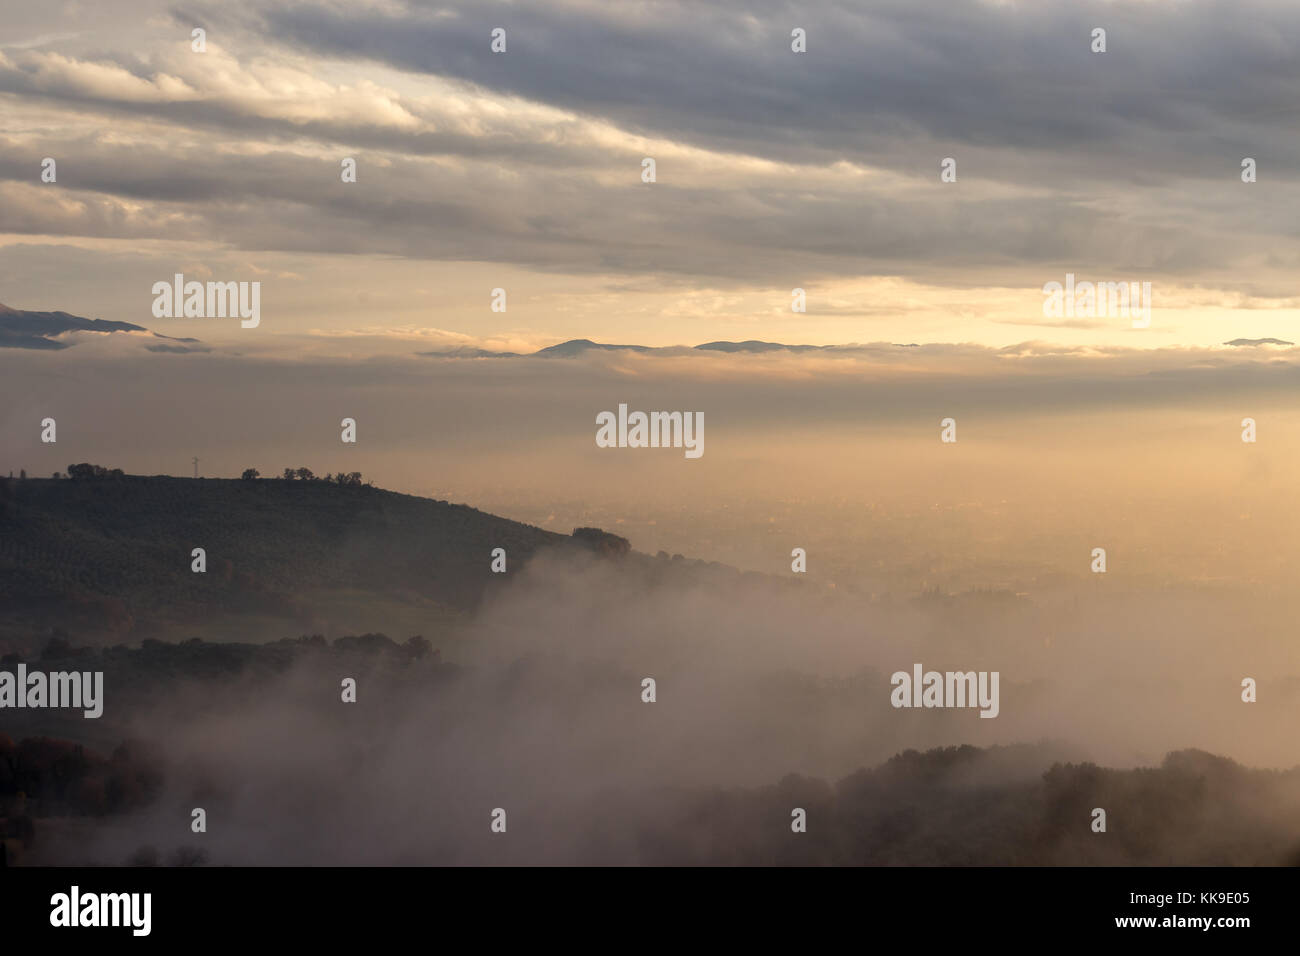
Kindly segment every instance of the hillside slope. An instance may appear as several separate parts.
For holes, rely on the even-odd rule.
[[[512,574],[539,548],[572,539],[467,507],[368,487],[344,487],[321,481],[251,480],[124,476],[119,478],[4,480],[0,489],[0,616],[8,627],[59,624],[79,632],[141,633],[166,622],[198,622],[223,613],[267,614],[311,623],[320,595],[365,592],[372,597],[435,605],[455,613],[475,608],[488,581],[492,549],[505,548]],[[191,571],[194,548],[206,549],[207,573]]]

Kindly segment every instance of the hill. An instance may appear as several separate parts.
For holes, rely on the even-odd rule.
[[[0,484],[0,641],[17,639],[54,626],[85,636],[141,637],[182,622],[193,636],[233,615],[244,617],[242,638],[263,621],[267,635],[284,636],[285,621],[327,633],[388,627],[397,633],[427,630],[429,617],[445,621],[476,607],[489,580],[492,549],[506,549],[508,574],[516,573],[538,549],[574,539],[459,505],[364,486],[282,479],[197,479],[106,475],[76,479],[7,479]],[[191,567],[195,547],[206,551],[206,573],[195,573]]]

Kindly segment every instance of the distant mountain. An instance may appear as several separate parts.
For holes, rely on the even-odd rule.
[[[606,344],[583,338],[571,340],[526,354],[512,352],[496,352],[477,348],[461,347],[447,350],[416,352],[419,356],[446,358],[504,358],[511,357],[576,358],[593,351],[629,351],[641,353],[680,353],[686,351],[702,351],[732,353],[762,353],[778,351],[793,352],[822,351],[849,351],[864,347],[855,345],[795,345],[757,340],[733,341],[715,341],[689,347],[685,346],[654,347],[630,344]],[[899,344],[892,347],[918,348],[915,343],[905,345]]]
[[[791,345],[753,340],[749,340],[742,342],[718,341],[695,346],[695,349],[733,353],[744,352],[753,352],[757,353],[775,351],[804,351],[825,350],[834,346]]]
[[[142,327],[128,323],[98,319],[88,319],[60,311],[46,312],[17,310],[0,303],[0,347],[57,350],[69,347],[70,343],[58,341],[57,336],[70,331],[86,331],[102,333],[148,331]]]
[[[175,345],[163,343],[143,346],[146,350],[151,352],[184,354],[193,353],[206,353],[212,351],[209,347],[199,344],[185,344]],[[152,333],[155,337],[169,340],[173,342],[188,343],[196,343],[200,340],[189,338],[175,338],[157,333]]]
[[[1238,338],[1224,343],[1229,346],[1255,346],[1268,345],[1291,346],[1295,343],[1275,338],[1264,338],[1254,339]]]
[[[692,351],[717,352],[732,354],[758,354],[776,352],[802,353],[811,352],[849,353],[881,350],[886,348],[903,349],[919,349],[920,343],[857,344],[821,345],[791,344],[758,340],[730,341],[725,340],[713,341],[693,346],[654,347],[630,344],[606,344],[583,338],[571,340],[526,354],[513,352],[497,352],[475,348],[460,348],[443,351],[430,351],[415,353],[422,356],[449,358],[471,357],[476,358],[516,358],[520,357],[577,358],[594,351],[629,351],[641,353],[682,353]],[[1239,338],[1222,344],[1237,347],[1266,346],[1291,346],[1295,343],[1275,338],[1246,339]]]
[[[656,351],[650,347],[634,345],[618,345],[597,343],[587,339],[575,339],[541,349],[532,354],[539,357],[574,357],[592,350],[624,350],[641,352]]]
[[[480,358],[518,357],[521,353],[509,352],[498,352],[480,348],[462,346],[451,349],[438,351],[422,351],[414,354],[424,357]]]
[[[17,348],[43,350],[61,350],[71,347],[72,342],[61,340],[60,336],[70,332],[112,333],[117,332],[150,332],[146,328],[130,323],[80,317],[62,311],[46,312],[17,310],[0,303],[0,348]],[[195,338],[167,336],[153,331],[152,336],[166,341],[144,346],[147,351],[178,353],[207,352],[212,350]]]

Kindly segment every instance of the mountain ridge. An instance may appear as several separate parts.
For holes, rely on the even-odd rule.
[[[568,340],[530,352],[502,351],[473,346],[461,346],[414,352],[418,357],[454,359],[521,358],[579,358],[590,352],[680,353],[701,352],[718,352],[730,354],[764,354],[774,352],[849,352],[883,348],[908,349],[919,348],[921,343],[845,343],[824,345],[796,344],[750,339],[740,341],[716,340],[694,345],[653,346],[606,343],[583,337]],[[168,336],[132,323],[100,319],[89,319],[61,311],[18,310],[0,302],[0,348],[20,348],[44,350],[65,350],[73,344],[59,338],[69,332],[144,332],[167,342],[144,346],[148,351],[178,353],[211,352],[197,338]],[[1232,348],[1273,346],[1294,347],[1295,343],[1274,337],[1237,338],[1220,344]]]

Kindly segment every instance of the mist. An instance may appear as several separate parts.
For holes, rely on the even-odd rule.
[[[680,834],[694,801],[765,792],[779,782],[823,794],[854,771],[879,765],[900,752],[958,745],[1022,745],[939,775],[941,789],[1034,787],[1054,763],[1088,761],[1115,768],[1158,766],[1168,752],[1194,747],[1256,766],[1290,767],[1300,761],[1292,728],[1300,714],[1300,688],[1293,648],[1230,626],[1250,609],[1156,595],[1144,600],[1099,596],[1064,607],[966,597],[949,601],[886,603],[833,595],[800,581],[776,587],[754,575],[683,573],[676,562],[585,559],[539,556],[448,645],[438,666],[397,668],[382,658],[305,654],[281,675],[161,685],[111,716],[125,735],[157,747],[166,768],[166,790],[148,813],[119,818],[89,834],[55,836],[41,856],[54,861],[124,862],[143,845],[171,849],[193,806],[206,809],[209,832],[195,839],[213,864],[637,863],[657,858],[641,841],[658,826]],[[1001,673],[1000,714],[983,720],[974,709],[896,709],[890,705],[889,674],[917,663],[934,670],[997,670]],[[734,851],[789,827],[786,818],[733,829]],[[1260,702],[1246,707],[1238,700],[1240,676],[1261,676]],[[351,675],[359,683],[356,704],[340,702],[340,680]],[[507,811],[507,833],[490,832],[491,812]],[[642,701],[642,679],[655,679],[656,701]]]

